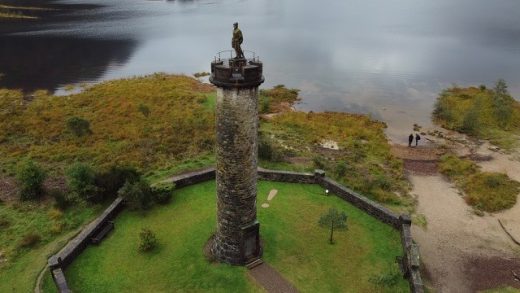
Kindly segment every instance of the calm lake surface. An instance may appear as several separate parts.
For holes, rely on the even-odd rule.
[[[55,2],[61,4],[88,4],[81,9],[65,11],[38,23],[11,25],[0,36],[0,71],[6,75],[0,80],[0,87],[22,88],[27,91],[43,88],[62,93],[65,84],[95,83],[104,80],[159,72],[191,74],[208,70],[215,52],[230,48],[232,23],[238,21],[244,34],[244,49],[256,51],[264,63],[266,81],[263,87],[281,84],[301,89],[302,102],[297,107],[302,110],[362,112],[389,123],[388,134],[393,141],[405,141],[414,123],[428,126],[435,96],[445,87],[455,84],[463,86],[484,84],[491,88],[498,78],[505,78],[515,99],[520,97],[520,0],[444,0],[428,1],[406,0],[321,0],[202,0],[198,1],[86,0],[66,0]]]

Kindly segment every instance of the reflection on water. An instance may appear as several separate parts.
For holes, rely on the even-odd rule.
[[[54,91],[58,86],[95,80],[101,77],[107,69],[127,62],[136,45],[135,41],[121,40],[93,40],[70,38],[42,36],[38,37],[0,37],[1,46],[0,51],[0,70],[4,75],[0,82],[3,87],[24,89],[26,91],[32,91],[38,89],[45,89]]]
[[[454,83],[461,85],[491,85],[499,78],[506,79],[514,96],[520,98],[520,2],[512,0],[449,0],[427,1],[406,0],[392,1],[368,0],[323,1],[307,0],[195,0],[191,1],[97,0],[82,0],[83,4],[104,6],[75,12],[75,18],[54,22],[50,21],[28,32],[16,33],[30,39],[55,38],[55,44],[43,46],[52,49],[50,54],[59,54],[59,48],[66,45],[62,40],[73,38],[82,41],[75,46],[71,40],[66,50],[72,57],[65,59],[55,58],[48,62],[58,74],[46,76],[46,85],[30,84],[26,80],[34,80],[34,71],[27,65],[26,58],[39,59],[34,55],[45,56],[45,52],[36,54],[16,48],[4,49],[17,42],[2,43],[2,49],[12,54],[11,58],[2,56],[2,65],[8,63],[14,76],[7,72],[6,83],[32,88],[88,80],[93,81],[150,73],[158,71],[190,74],[201,71],[208,71],[210,62],[215,52],[230,48],[232,23],[238,21],[244,33],[244,49],[255,50],[264,62],[266,86],[281,84],[302,89],[303,102],[297,107],[304,110],[352,111],[368,113],[389,123],[388,135],[405,139],[413,123],[429,124],[432,103],[441,89]],[[64,0],[59,3],[81,3],[77,0]],[[79,61],[84,54],[89,61]],[[104,44],[105,49],[96,49]]]

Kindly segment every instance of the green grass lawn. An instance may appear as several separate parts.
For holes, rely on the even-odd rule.
[[[398,273],[395,257],[402,254],[398,232],[334,196],[325,196],[320,186],[267,182],[260,182],[258,188],[258,217],[261,224],[261,234],[264,244],[264,259],[290,281],[302,292],[408,292],[408,284]],[[123,211],[116,220],[116,229],[97,247],[91,246],[82,253],[66,271],[67,281],[74,292],[171,292],[175,291],[196,292],[255,292],[262,291],[248,275],[245,268],[207,262],[203,255],[203,246],[215,229],[216,213],[214,180],[178,190],[171,203],[165,206],[159,206],[146,213]],[[333,206],[347,213],[349,229],[335,233],[335,245],[328,245],[328,231],[317,224],[320,214]],[[158,248],[150,253],[138,253],[139,232],[142,227],[148,227],[155,232],[159,242]],[[266,201],[267,195],[271,189],[279,189],[278,195],[270,202],[270,208],[259,207]],[[47,275],[44,284],[45,291],[52,291],[51,281]]]

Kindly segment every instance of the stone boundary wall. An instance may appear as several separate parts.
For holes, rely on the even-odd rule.
[[[276,181],[292,183],[301,183],[312,184],[316,183],[315,176],[310,173],[302,173],[286,171],[270,170],[259,168],[258,171],[258,178],[263,180],[270,181]]]
[[[48,265],[55,283],[60,293],[64,293],[71,292],[67,285],[67,283],[63,271],[90,243],[92,238],[109,220],[113,219],[122,208],[124,203],[122,198],[118,196],[112,203],[102,214],[84,228],[78,235],[68,242],[66,246],[57,253],[48,259]]]
[[[411,233],[411,227],[412,221],[408,215],[402,215],[399,217],[401,225],[399,229],[401,236],[401,241],[404,253],[403,257],[402,264],[404,270],[405,276],[409,281],[411,292],[416,293],[424,293],[424,287],[421,276],[420,271],[420,266],[419,253],[418,249],[413,240]]]
[[[286,171],[269,170],[258,168],[258,178],[262,180],[294,183],[317,184],[335,194],[339,197],[394,228],[400,231],[403,250],[404,254],[402,264],[405,277],[409,280],[411,293],[424,293],[423,285],[419,269],[420,267],[418,250],[411,237],[411,218],[407,215],[398,215],[381,205],[361,195],[325,176],[325,172],[317,169],[314,174]],[[94,221],[90,224],[77,236],[72,240],[58,253],[50,258],[48,262],[54,280],[60,293],[69,293],[63,270],[73,261],[90,242],[90,238],[110,219],[114,218],[123,206],[123,199],[119,197]],[[215,168],[209,168],[172,177],[170,180],[179,188],[215,179],[216,175]]]
[[[209,168],[201,170],[195,171],[175,176],[170,180],[174,183],[176,187],[183,187],[187,186],[206,181],[212,180],[216,178],[216,173],[215,168]]]

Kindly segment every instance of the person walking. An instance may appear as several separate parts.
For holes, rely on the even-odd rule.
[[[418,146],[418,143],[421,138],[419,134],[417,133],[416,132],[415,138],[416,142],[416,146]]]
[[[414,137],[413,134],[410,134],[408,138],[409,140],[409,145],[407,146],[411,147]]]

